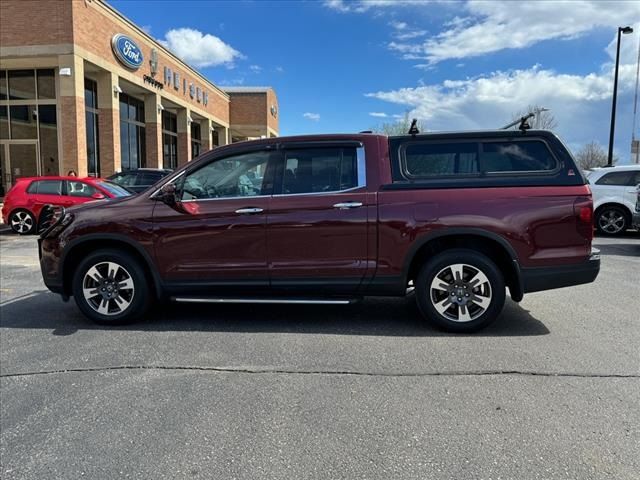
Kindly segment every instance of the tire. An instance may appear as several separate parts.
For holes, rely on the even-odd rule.
[[[148,311],[151,301],[151,294],[144,270],[138,261],[128,253],[113,249],[104,249],[92,253],[83,259],[77,267],[73,275],[72,284],[72,291],[76,304],[85,316],[97,323],[105,325],[122,325],[130,323],[140,318]]]
[[[29,211],[25,209],[16,209],[9,215],[9,225],[14,232],[23,235],[28,235],[33,234],[36,230],[36,220],[34,215]]]
[[[627,229],[629,227],[630,221],[628,213],[621,207],[615,206],[606,206],[598,210],[596,217],[596,226],[599,233],[610,236],[622,235]]]
[[[496,265],[486,256],[473,250],[465,249],[451,249],[436,255],[422,267],[416,280],[416,298],[419,309],[423,317],[437,327],[450,332],[465,333],[477,331],[492,323],[500,314],[505,302],[505,282],[502,274]],[[454,274],[457,279],[462,281],[454,282]]]

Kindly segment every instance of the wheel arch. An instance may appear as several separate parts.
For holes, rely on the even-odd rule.
[[[160,299],[163,295],[163,289],[161,280],[150,256],[142,247],[124,236],[113,234],[98,234],[94,235],[88,235],[70,243],[63,254],[61,260],[61,276],[63,292],[68,295],[71,295],[72,289],[71,283],[75,269],[85,255],[94,251],[101,249],[115,249],[127,252],[139,261],[144,271],[148,281],[152,283],[156,296]]]
[[[505,282],[509,289],[511,298],[518,303],[524,296],[524,288],[517,254],[507,240],[495,233],[480,229],[454,228],[439,232],[434,232],[418,239],[413,245],[407,255],[403,269],[403,276],[404,286],[410,280],[415,279],[421,266],[432,256],[445,251],[457,248],[466,248],[484,254],[494,261],[504,276]]]
[[[608,207],[615,207],[619,208],[624,211],[627,216],[627,220],[631,220],[633,213],[628,206],[622,203],[615,201],[608,201],[599,205],[594,211],[594,215],[598,215],[601,210]]]

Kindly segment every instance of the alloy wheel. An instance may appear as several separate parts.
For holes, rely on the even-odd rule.
[[[14,231],[20,234],[25,234],[32,230],[34,226],[34,219],[32,215],[28,212],[24,211],[19,211],[14,213],[11,217],[10,221],[11,227]]]
[[[606,210],[599,216],[598,221],[599,226],[601,230],[607,233],[611,234],[615,234],[619,233],[626,228],[626,220],[624,216],[620,211],[616,210]]]
[[[438,313],[449,320],[456,322],[470,322],[481,316],[491,304],[492,292],[490,281],[481,270],[474,266],[466,264],[453,264],[444,268],[433,278],[430,288],[430,300]]]
[[[83,278],[82,287],[84,298],[89,306],[99,314],[109,316],[118,315],[126,311],[132,303],[135,292],[133,280],[128,271],[120,265],[114,262],[102,262],[96,264],[89,268]]]

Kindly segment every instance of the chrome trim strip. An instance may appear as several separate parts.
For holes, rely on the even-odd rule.
[[[275,298],[269,299],[247,298],[209,298],[187,297],[172,297],[171,300],[182,303],[203,303],[226,304],[297,304],[320,305],[347,305],[353,303],[353,300],[346,299],[344,300],[332,300],[310,299],[299,299]]]
[[[249,195],[245,196],[223,197],[207,198],[197,199],[181,200],[181,203],[199,202],[208,201],[234,200],[242,199],[246,199],[249,203],[251,199],[268,198],[272,196],[268,195],[256,195],[252,196]]]
[[[277,194],[271,195],[274,197],[289,197],[310,196],[325,195],[341,193],[346,193],[364,188],[361,186],[357,186],[348,189],[335,191],[317,192],[296,193],[294,194]],[[241,197],[244,198],[256,198],[254,197]]]

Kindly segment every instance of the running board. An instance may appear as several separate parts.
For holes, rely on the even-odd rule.
[[[203,303],[226,304],[294,304],[317,305],[348,305],[356,302],[358,300],[352,299],[315,299],[293,298],[216,298],[206,297],[202,298],[194,297],[172,297],[171,300],[182,303]]]

